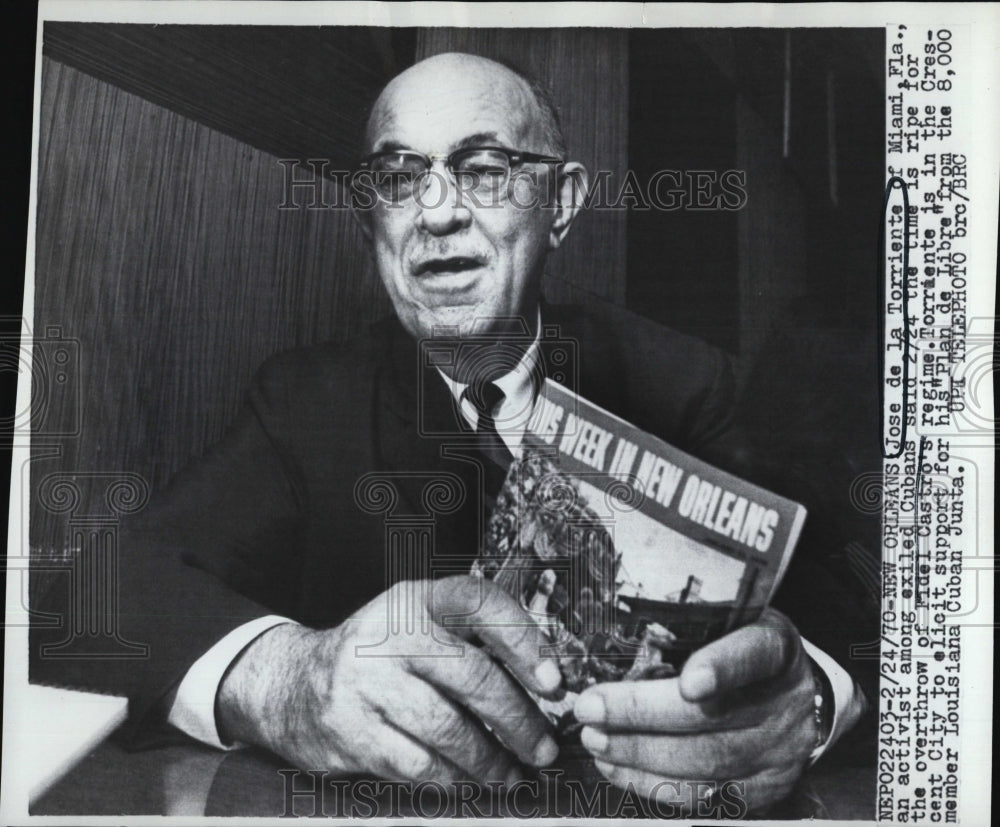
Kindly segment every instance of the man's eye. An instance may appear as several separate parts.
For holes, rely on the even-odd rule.
[[[457,168],[459,173],[477,176],[488,179],[501,179],[507,175],[509,165],[506,157],[499,153],[487,151],[477,151],[458,159]]]
[[[422,172],[424,168],[422,164],[416,163],[394,163],[390,162],[380,164],[376,169],[377,173],[385,175],[394,175],[413,176]]]
[[[414,179],[413,172],[406,170],[394,170],[392,171],[382,171],[375,174],[375,184],[380,190],[393,191],[402,188],[411,187]]]
[[[412,182],[416,174],[413,170],[405,169],[382,169],[375,172],[375,180],[380,183],[398,182]]]
[[[506,164],[497,160],[487,159],[475,159],[473,160],[466,160],[462,162],[461,167],[464,170],[487,173],[498,173],[506,171]]]
[[[425,170],[426,166],[422,158],[405,155],[389,155],[379,158],[375,163],[373,168],[377,173],[392,174],[407,174],[411,176],[416,175]]]
[[[419,173],[407,168],[397,169],[389,169],[383,168],[374,172],[373,181],[376,190],[381,198],[386,201],[395,202],[407,199],[412,192],[415,179]]]
[[[506,174],[506,165],[493,162],[483,161],[485,162],[464,162],[461,166],[459,170],[461,174],[473,175],[488,178],[503,178]]]

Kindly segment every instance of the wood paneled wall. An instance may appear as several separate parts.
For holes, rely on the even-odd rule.
[[[51,58],[43,59],[34,329],[58,328],[61,336],[79,341],[79,393],[49,399],[48,423],[80,421],[78,435],[40,441],[32,467],[31,545],[45,555],[65,552],[68,516],[45,510],[37,494],[38,483],[53,472],[75,475],[85,497],[76,511],[103,510],[104,482],[90,486],[88,474],[128,472],[143,476],[154,490],[221,436],[242,401],[253,370],[271,353],[320,340],[349,338],[391,309],[353,219],[343,210],[282,209],[285,171],[275,156],[196,120],[199,102],[186,100],[169,109],[138,95]],[[447,49],[462,49],[504,58],[535,73],[553,89],[573,155],[593,170],[608,168],[621,175],[627,164],[627,42],[624,33],[578,30],[530,32],[426,30],[418,33],[418,58]],[[557,302],[595,295],[622,302],[625,288],[625,213],[583,214],[566,245],[552,259],[546,293]],[[69,37],[77,66],[87,57]]]
[[[87,490],[86,473],[130,471],[143,475],[154,489],[221,435],[240,404],[253,371],[269,354],[316,340],[347,338],[390,309],[353,219],[343,210],[281,209],[284,171],[277,158],[65,65],[46,59],[43,63],[35,287],[35,331],[58,326],[63,337],[79,340],[79,398],[53,397],[52,421],[71,421],[79,405],[80,435],[56,441],[62,456],[33,462],[32,488],[50,472],[82,473],[78,482]],[[48,513],[34,496],[32,505],[31,544],[42,551],[58,550],[64,540],[66,516]]]
[[[548,87],[556,103],[571,157],[585,164],[593,177],[601,169],[610,171],[610,190],[615,193],[623,180],[628,163],[628,30],[574,29],[472,29],[432,28],[417,31],[417,60],[446,51],[470,52],[509,63],[534,75]],[[626,277],[626,214],[625,210],[587,210],[580,215],[565,244],[548,260],[546,292],[552,301],[572,301],[594,296],[624,304]]]
[[[347,169],[358,157],[367,109],[385,83],[412,62],[416,30],[378,27],[84,23],[51,21],[45,22],[42,54],[281,158],[326,158],[333,169]]]

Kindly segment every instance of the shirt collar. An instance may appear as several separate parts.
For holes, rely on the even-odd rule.
[[[536,334],[532,343],[526,350],[518,364],[511,371],[492,380],[504,393],[505,397],[501,407],[513,411],[525,411],[530,413],[533,406],[536,389],[533,376],[538,367],[540,355],[541,313],[539,308],[536,312]],[[479,418],[474,407],[463,395],[468,385],[454,380],[438,368],[439,373],[459,405],[463,415],[475,429]],[[503,430],[504,417],[497,416],[497,430]],[[523,430],[524,423],[512,423],[512,426]]]

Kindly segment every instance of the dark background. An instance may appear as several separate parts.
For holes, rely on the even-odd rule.
[[[277,209],[284,199],[282,159],[328,158],[331,168],[350,168],[368,105],[384,82],[417,59],[442,51],[465,50],[502,58],[535,73],[553,89],[572,154],[592,170],[609,169],[613,190],[631,168],[642,183],[658,170],[745,171],[747,202],[741,210],[593,210],[580,217],[569,241],[550,261],[546,290],[553,301],[602,298],[714,343],[731,355],[743,390],[741,409],[751,433],[778,473],[761,480],[799,499],[812,497],[834,517],[846,513],[848,483],[877,448],[874,375],[875,255],[883,179],[883,30],[527,30],[306,28],[112,25],[47,23],[44,36],[34,328],[72,341],[78,358],[65,385],[52,387],[35,421],[30,538],[33,553],[44,558],[69,554],[67,520],[105,514],[106,474],[139,473],[154,489],[220,437],[241,402],[252,372],[268,355],[288,347],[354,335],[390,308],[350,216],[340,209]],[[51,474],[70,475],[84,494],[73,513],[54,514],[39,502],[37,485]]]
[[[22,306],[24,261],[27,225],[31,143],[31,118],[36,6],[33,2],[4,5],[4,26],[0,28],[0,45],[3,75],[5,79],[5,124],[3,149],[0,160],[0,258],[6,273],[0,280],[0,338],[12,345],[4,348],[0,362],[0,477],[10,481],[11,441],[16,404],[17,360],[10,355],[19,343]],[[5,484],[0,498],[9,504],[9,484]],[[5,592],[7,568],[4,564],[0,579]],[[4,629],[0,625],[0,647],[5,643]],[[4,554],[7,549],[5,520]]]

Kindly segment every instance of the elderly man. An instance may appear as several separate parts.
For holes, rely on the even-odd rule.
[[[669,441],[710,460],[723,461],[732,440],[728,419],[732,390],[725,360],[708,347],[613,308],[556,308],[543,303],[539,288],[547,255],[564,241],[579,209],[587,171],[567,160],[555,113],[542,92],[522,76],[489,59],[448,53],[423,61],[396,77],[379,96],[369,119],[359,196],[371,196],[358,216],[397,315],[367,337],[342,347],[326,345],[279,356],[258,373],[247,406],[223,441],[175,481],[123,534],[121,629],[128,638],[152,643],[150,662],[101,664],[83,682],[130,692],[130,735],[139,743],[164,719],[207,744],[263,746],[304,768],[406,779],[515,781],[527,767],[551,765],[559,752],[547,721],[527,691],[550,697],[559,692],[560,673],[553,661],[538,657],[544,640],[538,626],[499,587],[467,575],[481,539],[483,486],[491,465],[448,450],[448,433],[489,433],[498,447],[516,451],[536,389],[531,377],[547,368],[540,325],[552,325],[579,344],[579,393]],[[608,780],[652,796],[671,789],[664,781],[737,780],[752,809],[784,797],[826,739],[852,725],[864,699],[833,665],[823,678],[789,619],[771,610],[763,618],[694,653],[679,678],[592,686],[576,702],[582,742]],[[386,506],[393,515],[422,513],[420,480],[458,480],[465,501],[439,518],[431,580],[412,583],[390,569],[383,524],[358,484],[372,470],[399,481]],[[459,360],[426,365],[417,344],[444,331],[471,346]],[[817,686],[830,679],[837,707],[817,710]],[[491,343],[506,343],[506,357],[490,359]],[[485,377],[471,366],[490,364]]]

